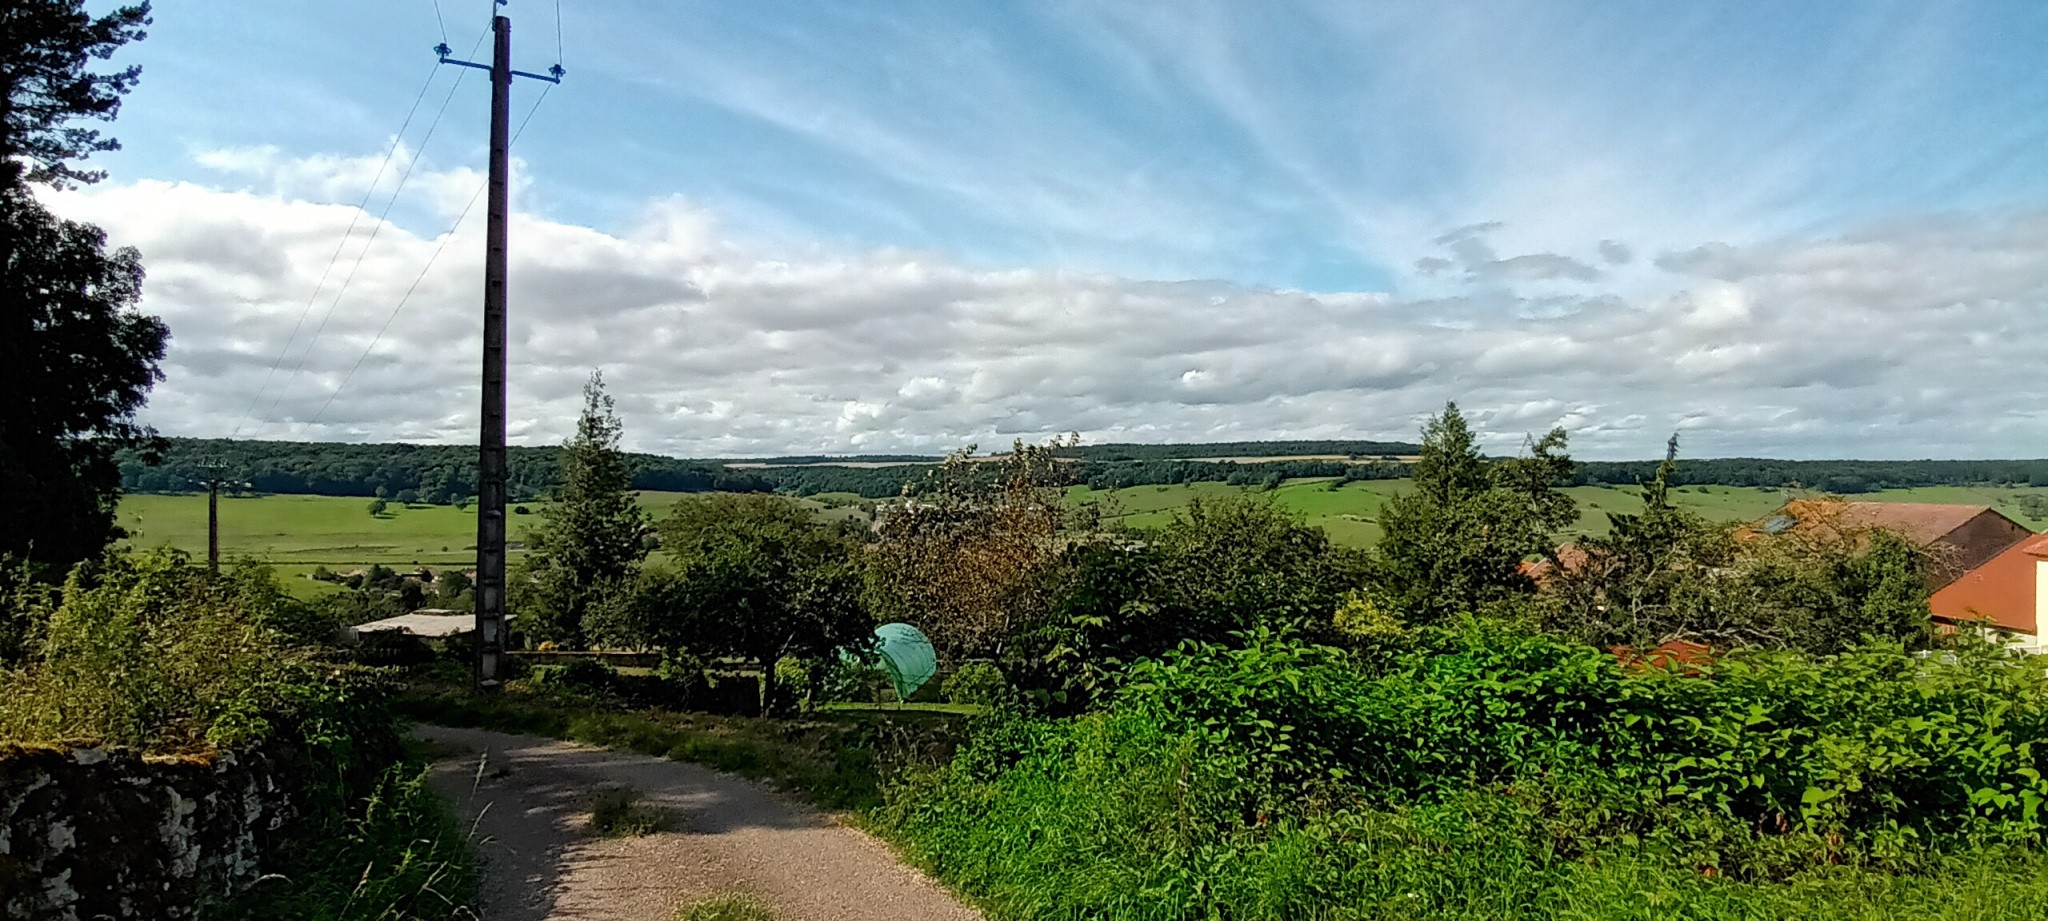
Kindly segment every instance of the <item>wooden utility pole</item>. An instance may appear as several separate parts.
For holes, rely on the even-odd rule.
[[[514,75],[560,83],[562,71],[558,63],[545,75],[517,71],[511,68],[511,22],[507,16],[495,15],[492,24],[494,47],[491,65],[450,59],[448,45],[436,47],[442,62],[490,71],[491,108],[481,385],[477,540],[478,568],[474,584],[476,615],[476,679],[480,687],[495,688],[503,681],[502,663],[507,629],[506,586],[507,530],[506,378],[507,372],[507,277],[509,192],[510,93]]]

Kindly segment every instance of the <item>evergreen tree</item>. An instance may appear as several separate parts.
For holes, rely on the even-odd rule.
[[[105,172],[80,170],[72,164],[95,153],[119,149],[119,143],[95,130],[72,125],[75,119],[113,120],[122,99],[139,78],[139,66],[101,74],[87,69],[93,60],[104,60],[125,43],[146,38],[143,28],[150,23],[148,3],[118,8],[96,19],[86,12],[82,0],[12,0],[0,6],[0,186],[14,188],[26,183],[47,183],[58,187],[99,181]]]
[[[168,332],[160,320],[135,312],[143,274],[138,254],[127,247],[108,252],[104,234],[95,226],[56,218],[37,202],[28,184],[67,185],[94,182],[104,174],[75,168],[73,162],[118,146],[112,139],[70,123],[79,118],[111,119],[139,74],[135,67],[99,74],[87,68],[143,34],[148,5],[121,8],[98,19],[85,14],[81,0],[18,0],[0,5],[0,394],[0,504],[13,512],[13,525],[0,534],[0,554],[60,567],[94,555],[117,533],[112,521],[121,475],[114,452],[123,447],[155,448],[155,434],[134,419],[157,380]]]
[[[572,647],[584,644],[583,619],[592,606],[609,593],[623,590],[649,552],[650,523],[632,488],[632,467],[620,447],[623,428],[599,373],[593,373],[584,390],[585,404],[574,435],[560,452],[561,482],[554,499],[542,512],[542,523],[528,534],[522,578],[515,580],[525,592],[524,627],[536,637]]]
[[[1535,588],[1522,563],[1551,553],[1554,533],[1576,519],[1576,503],[1554,487],[1572,474],[1565,434],[1560,428],[1529,444],[1524,456],[1490,463],[1479,454],[1472,431],[1455,403],[1447,403],[1443,413],[1429,420],[1414,471],[1414,491],[1390,500],[1378,518],[1384,535],[1375,552],[1374,585],[1381,602],[1401,621],[1412,624],[1434,623],[1462,614],[1483,612],[1499,602],[1528,594]]]

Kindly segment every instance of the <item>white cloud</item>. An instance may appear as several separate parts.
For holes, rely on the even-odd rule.
[[[1655,456],[1670,430],[1685,430],[1688,453],[1886,456],[2038,454],[2048,427],[2032,383],[2048,340],[2048,213],[1903,222],[1837,238],[1734,247],[1707,242],[1656,257],[1661,288],[1648,296],[1604,290],[1592,264],[1554,253],[1500,253],[1485,226],[1441,237],[1433,254],[1450,270],[1428,300],[1368,292],[1321,294],[1200,281],[1159,282],[1043,269],[987,270],[918,251],[763,253],[721,240],[715,220],[681,201],[662,200],[618,234],[523,215],[513,226],[512,429],[516,442],[550,443],[570,431],[583,377],[600,366],[620,402],[632,447],[686,455],[931,450],[1074,430],[1093,440],[1197,440],[1269,437],[1411,437],[1420,416],[1452,398],[1476,412],[1499,449],[1557,423],[1575,429],[1583,456]],[[465,442],[475,427],[481,221],[462,228],[374,350],[369,342],[441,240],[386,226],[272,415],[270,394],[254,399],[353,212],[298,195],[368,179],[346,160],[284,161],[262,152],[214,157],[267,183],[256,192],[157,182],[111,183],[53,198],[60,211],[105,225],[115,242],[139,246],[150,272],[143,306],[168,320],[176,338],[146,418],[170,434],[227,435],[252,401],[258,415],[244,437]],[[456,187],[471,176],[425,170],[414,180]],[[1607,265],[1634,243],[1609,239],[1600,252]],[[272,386],[285,385],[295,346]]]

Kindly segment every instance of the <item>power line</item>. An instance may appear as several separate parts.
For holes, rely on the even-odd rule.
[[[434,9],[440,30],[443,43],[448,40],[448,35],[445,20],[442,14],[440,0],[434,0]]]
[[[557,42],[558,43],[556,66],[563,66],[563,42],[561,5],[560,0],[556,0],[555,7],[557,26]]]
[[[273,416],[314,351],[314,347],[337,309],[377,237],[388,223],[388,219],[412,173],[422,159],[426,148],[462,83],[463,75],[458,75],[420,141],[417,149],[405,168],[363,246],[337,292],[308,341],[306,347],[283,386],[277,391],[265,415]],[[488,34],[488,29],[478,37],[472,49],[472,54]]]
[[[371,341],[355,361],[318,412],[298,430],[300,434],[319,422],[391,326],[396,317],[420,286],[443,251],[454,238],[457,231],[487,187],[487,183],[477,189],[435,248],[418,274],[387,316]],[[545,87],[522,119],[512,136],[511,143],[515,144],[554,86],[550,84]]]
[[[300,314],[290,335],[274,361],[262,384],[253,395],[230,437],[236,437],[249,419],[261,397],[268,388],[291,347],[345,247],[368,203],[403,138],[404,133],[415,116],[426,93],[439,70],[438,65],[424,82],[397,132],[393,134],[391,143],[356,208],[352,210],[350,221]]]

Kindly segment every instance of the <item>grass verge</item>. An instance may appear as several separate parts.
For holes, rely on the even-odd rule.
[[[614,702],[568,692],[508,689],[490,696],[442,683],[422,682],[398,702],[400,715],[423,723],[545,736],[700,764],[783,788],[829,810],[867,811],[883,803],[883,775],[902,765],[935,766],[948,756],[958,734],[959,714],[927,710],[869,710],[823,713],[804,719],[737,717],[647,709],[625,710]]]
[[[360,803],[335,834],[307,837],[307,847],[288,859],[282,870],[266,875],[236,898],[204,916],[213,921],[447,921],[473,918],[479,871],[471,841],[447,804],[426,786],[425,774],[415,762],[393,769],[370,797]]]

